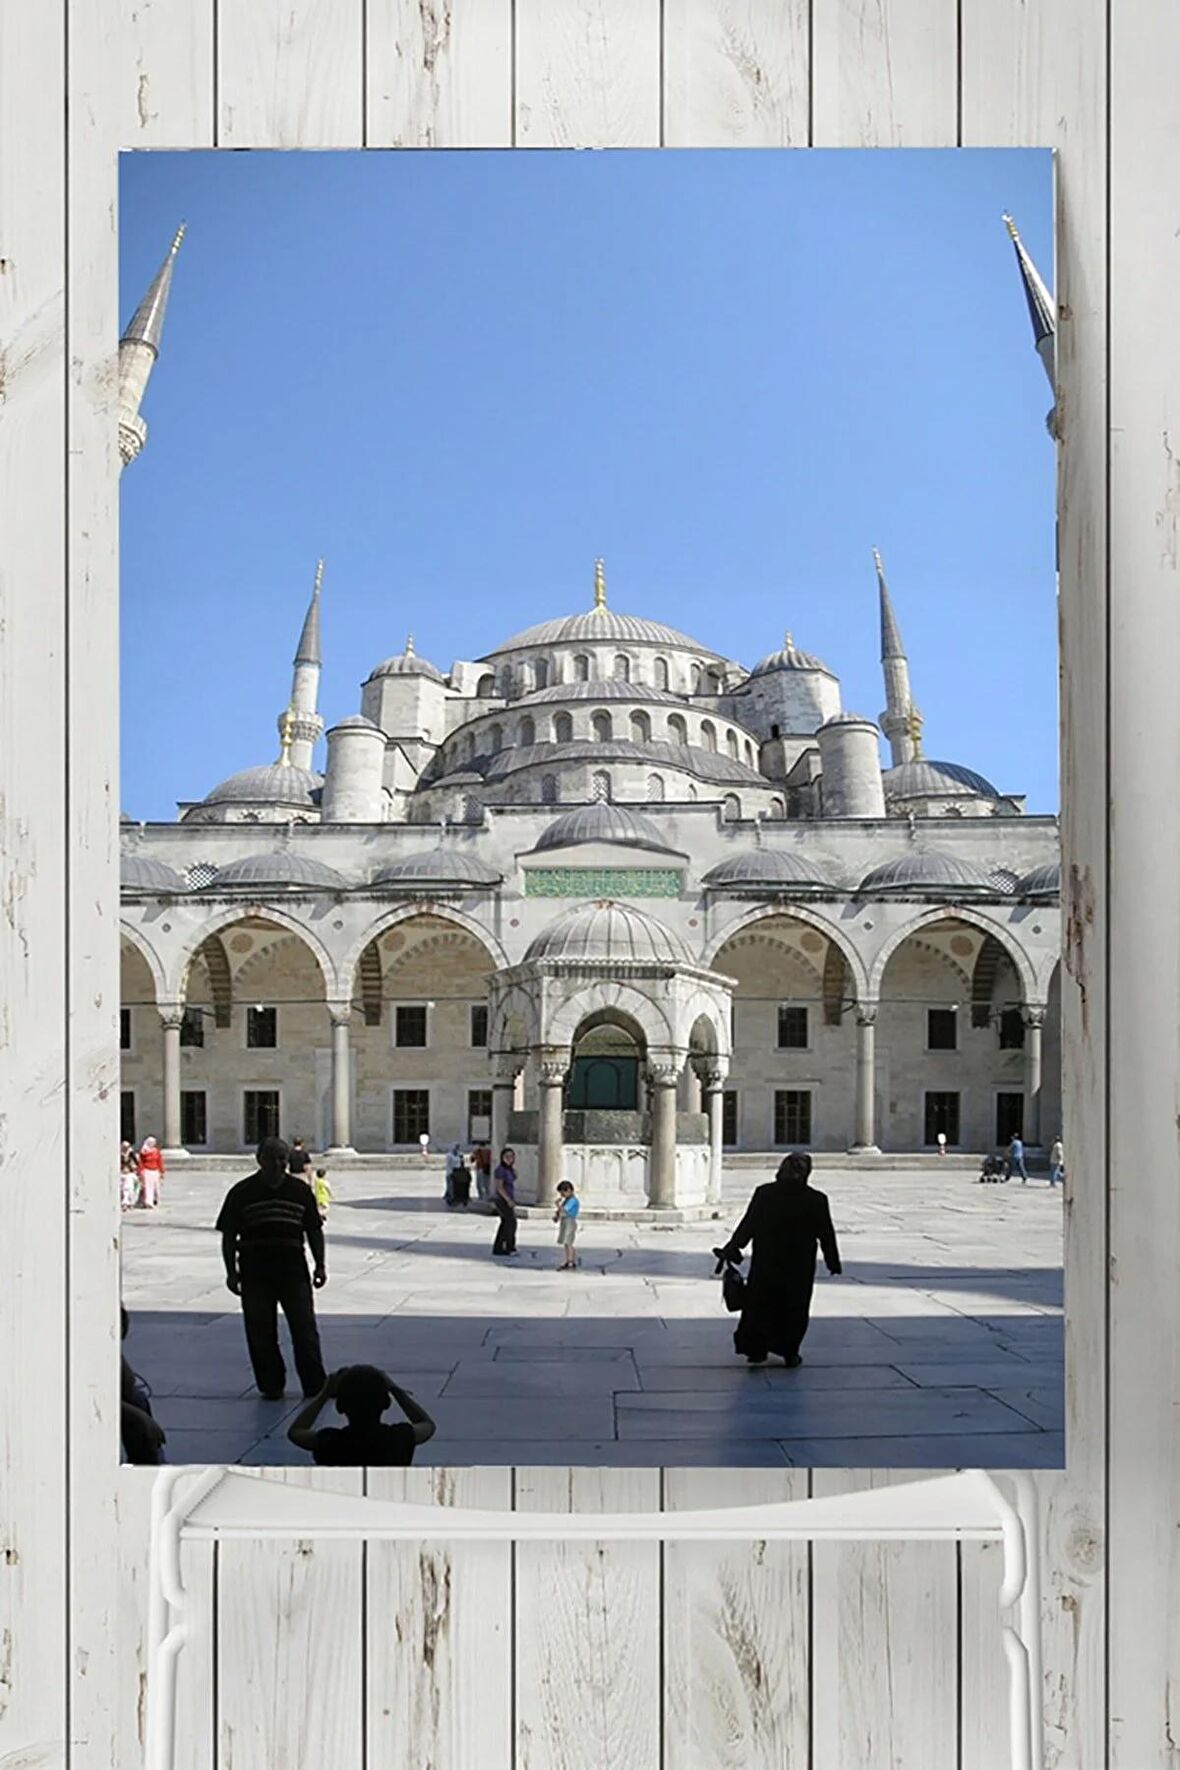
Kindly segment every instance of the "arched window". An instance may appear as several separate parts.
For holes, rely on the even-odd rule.
[[[550,773],[542,777],[541,786],[541,799],[543,804],[554,804],[558,802],[558,786],[557,777]]]
[[[770,815],[772,819],[784,819],[786,810],[784,802],[781,798],[776,797],[771,800],[770,807]]]
[[[647,784],[647,801],[654,803],[663,803],[665,796],[665,785],[663,777],[658,774],[653,774],[648,777]]]
[[[489,673],[480,677],[477,684],[476,692],[477,698],[491,698],[494,693],[495,682],[493,674]]]
[[[554,742],[565,743],[573,741],[573,723],[571,715],[563,712],[555,715],[553,724],[554,736]]]
[[[740,801],[737,796],[731,794],[724,797],[722,810],[724,821],[732,821],[738,819],[741,814]]]
[[[536,741],[536,734],[535,723],[532,717],[527,716],[521,719],[518,731],[518,742],[521,747],[532,747]]]
[[[594,739],[599,742],[610,742],[613,734],[613,726],[611,716],[608,712],[600,711],[594,714],[592,718],[592,731]]]
[[[590,673],[589,664],[589,658],[583,654],[579,654],[573,659],[574,673],[574,681],[579,682],[585,682],[589,680]]]
[[[702,722],[701,731],[701,738],[703,746],[708,752],[717,753],[717,736],[715,728],[711,722],[707,720]]]
[[[463,748],[463,760],[469,761],[474,757],[475,749],[475,741],[474,734],[469,733],[466,738]]]
[[[476,795],[466,795],[464,802],[464,816],[466,821],[470,823],[482,823],[484,815],[484,808],[482,799]]]
[[[630,716],[630,735],[633,742],[644,744],[649,743],[651,736],[651,724],[649,716],[644,711],[635,711]]]
[[[745,758],[748,765],[752,767],[755,765],[755,761],[752,743],[748,740],[745,741]]]
[[[609,802],[612,796],[611,787],[611,776],[605,771],[598,771],[593,774],[591,782],[592,798],[599,802]]]
[[[533,668],[534,686],[538,690],[543,689],[548,685],[549,675],[549,665],[547,659],[535,659]]]
[[[739,759],[739,741],[736,733],[729,729],[726,733],[726,744],[727,752],[732,759]]]
[[[687,795],[689,802],[696,803],[699,799],[699,793],[695,784],[690,782],[687,791]]]
[[[680,714],[671,714],[668,720],[668,729],[670,741],[681,744],[687,744],[688,740],[687,731],[687,725],[685,719]]]
[[[720,693],[721,685],[720,673],[715,669],[710,669],[705,672],[704,679],[704,692],[711,694]]]
[[[947,817],[962,817],[963,813],[961,807],[954,805],[949,805],[944,810],[943,815]]]
[[[654,661],[654,679],[656,688],[665,691],[669,690],[669,667],[667,659],[662,657],[657,657]]]
[[[491,752],[496,753],[503,747],[503,729],[497,722],[488,728],[487,735],[487,745]]]
[[[691,666],[690,675],[691,693],[695,695],[701,693],[702,679],[702,666],[700,662],[694,661]]]
[[[631,678],[631,661],[627,656],[620,654],[614,658],[613,667],[613,675],[615,679],[629,682]]]

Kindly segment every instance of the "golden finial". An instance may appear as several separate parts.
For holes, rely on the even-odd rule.
[[[908,734],[914,747],[915,758],[921,757],[921,749],[922,716],[916,707],[911,706],[907,716]]]
[[[414,644],[413,635],[408,633],[406,639],[404,654],[407,658],[414,656]]]
[[[171,248],[172,254],[175,254],[179,249],[185,234],[187,223],[182,221],[175,233]]]
[[[786,630],[784,637],[784,648],[788,653],[794,649],[793,642],[793,636],[790,630]]]
[[[292,708],[288,708],[284,716],[281,731],[281,752],[279,760],[279,766],[287,767],[291,765],[291,749],[294,738],[294,720]]]
[[[1008,213],[1004,213],[1002,219],[1013,242],[1019,241],[1019,234],[1015,223],[1012,217]]]
[[[594,605],[596,609],[606,609],[606,592],[604,562],[602,558],[598,558],[595,562],[595,601]]]

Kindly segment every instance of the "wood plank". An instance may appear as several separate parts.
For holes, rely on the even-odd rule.
[[[957,1750],[957,1548],[953,1543],[845,1544],[818,1542],[813,1545],[813,1661],[814,1705],[812,1770],[944,1770],[955,1763]],[[812,1476],[815,1496],[897,1483],[914,1477],[908,1472],[816,1470]]]
[[[763,1765],[807,1765],[810,1749],[808,1638],[809,1634],[809,1557],[806,1543],[666,1544],[664,1596],[665,1711],[663,1770],[694,1770],[701,1765],[725,1765],[727,1770],[762,1770]],[[665,1471],[664,1503],[667,1510],[717,1508],[808,1497],[807,1471],[680,1470]]]
[[[367,1570],[367,1665],[366,1742],[370,1764],[429,1764],[432,1770],[512,1770],[514,1755],[512,1708],[512,1544],[506,1543],[431,1544],[421,1546],[376,1542],[369,1544]],[[510,1469],[422,1469],[369,1471],[367,1491],[374,1498],[508,1511],[511,1507],[512,1479]]]
[[[218,145],[237,148],[329,148],[362,146],[364,126],[363,24],[364,0],[271,0],[218,0],[217,80]]]
[[[254,1541],[233,1538],[216,1546],[217,1612],[217,1763],[220,1770],[254,1770],[255,1766],[283,1766],[283,1770],[355,1770],[363,1763],[364,1709],[362,1694],[364,1545],[358,1541]],[[324,1490],[362,1492],[361,1470],[269,1469],[267,1479]]]
[[[114,88],[107,98],[107,105],[117,102],[117,140],[119,147],[191,149],[212,146],[214,137],[213,72],[215,0],[121,0],[123,47],[118,65],[113,72]]]
[[[65,415],[65,41],[63,0],[12,0],[0,8],[0,114],[5,128],[0,170],[0,479],[3,490],[3,551],[0,557],[0,850],[5,861],[0,925],[0,1173],[4,1178],[7,1269],[22,1281],[7,1285],[0,1317],[0,1365],[5,1377],[0,1432],[0,1750],[10,1764],[57,1765],[64,1760],[68,1650],[66,1536],[66,1105],[64,892]]]
[[[931,147],[955,145],[957,133],[958,59],[957,0],[813,0],[813,142],[814,146]]]
[[[660,143],[660,0],[516,0],[515,144],[524,147],[617,147],[654,146]]]
[[[711,147],[806,146],[809,127],[809,7],[806,0],[786,0],[769,8],[763,0],[664,0],[664,139],[667,146]]]
[[[516,1725],[516,1770],[646,1770],[660,1762],[661,1704],[660,1670],[661,1554],[658,1542],[571,1543],[518,1543],[515,1553]],[[658,1470],[518,1469],[514,1499],[519,1510],[657,1511],[661,1499]]]
[[[963,143],[1056,146],[1058,403],[1066,438],[1058,463],[1059,622],[1061,640],[1063,912],[1065,955],[1062,972],[1063,1085],[1069,1156],[1065,1193],[1065,1237],[1067,1473],[1036,1476],[1042,1515],[1046,1739],[1049,1762],[1058,1770],[1096,1770],[1105,1762],[1105,1603],[1103,1551],[1106,1467],[1106,1189],[1108,1181],[1105,1064],[1109,1032],[1105,966],[1107,798],[1095,785],[1107,779],[1106,504],[1106,0],[963,0]],[[1041,373],[1030,352],[1029,373]]]
[[[964,1543],[960,1549],[961,1620],[959,1661],[960,1699],[960,1761],[955,1770],[994,1770],[1000,1745],[1006,1743],[1005,1719],[1009,1700],[1009,1680],[1001,1633],[1001,1623],[1010,1621],[998,1606],[1003,1573],[1003,1549],[1000,1543]]]
[[[1180,823],[1170,798],[1161,798],[1159,773],[1180,755],[1180,599],[1180,348],[1173,316],[1180,252],[1180,141],[1177,136],[1174,73],[1180,53],[1180,19],[1175,8],[1122,0],[1110,8],[1110,775],[1114,796],[1109,874],[1110,1052],[1110,1177],[1109,1256],[1108,1634],[1110,1762],[1149,1770],[1172,1770],[1180,1760],[1180,1293],[1180,1149],[1180,916],[1177,911]]]
[[[504,147],[512,144],[512,0],[369,0],[367,19],[367,141],[370,146],[417,147]]]

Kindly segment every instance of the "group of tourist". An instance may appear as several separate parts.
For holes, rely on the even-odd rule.
[[[161,1182],[165,1172],[164,1158],[155,1138],[148,1135],[137,1153],[131,1141],[121,1141],[119,1171],[119,1192],[121,1209],[125,1211],[135,1208],[155,1209],[159,1206]]]
[[[470,1201],[471,1169],[474,1174],[478,1198],[490,1206],[498,1220],[492,1251],[494,1257],[517,1256],[516,1159],[514,1148],[505,1147],[493,1172],[491,1148],[486,1141],[480,1141],[465,1159],[460,1141],[451,1144],[446,1154],[444,1197],[448,1209],[468,1208]],[[558,1184],[554,1220],[558,1226],[557,1243],[564,1253],[557,1270],[570,1271],[577,1265],[576,1242],[580,1205],[573,1183],[563,1181]]]

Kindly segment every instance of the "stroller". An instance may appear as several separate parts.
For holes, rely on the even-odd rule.
[[[979,1183],[999,1183],[1006,1182],[1008,1178],[1004,1159],[996,1155],[989,1155],[984,1158],[979,1178]]]

